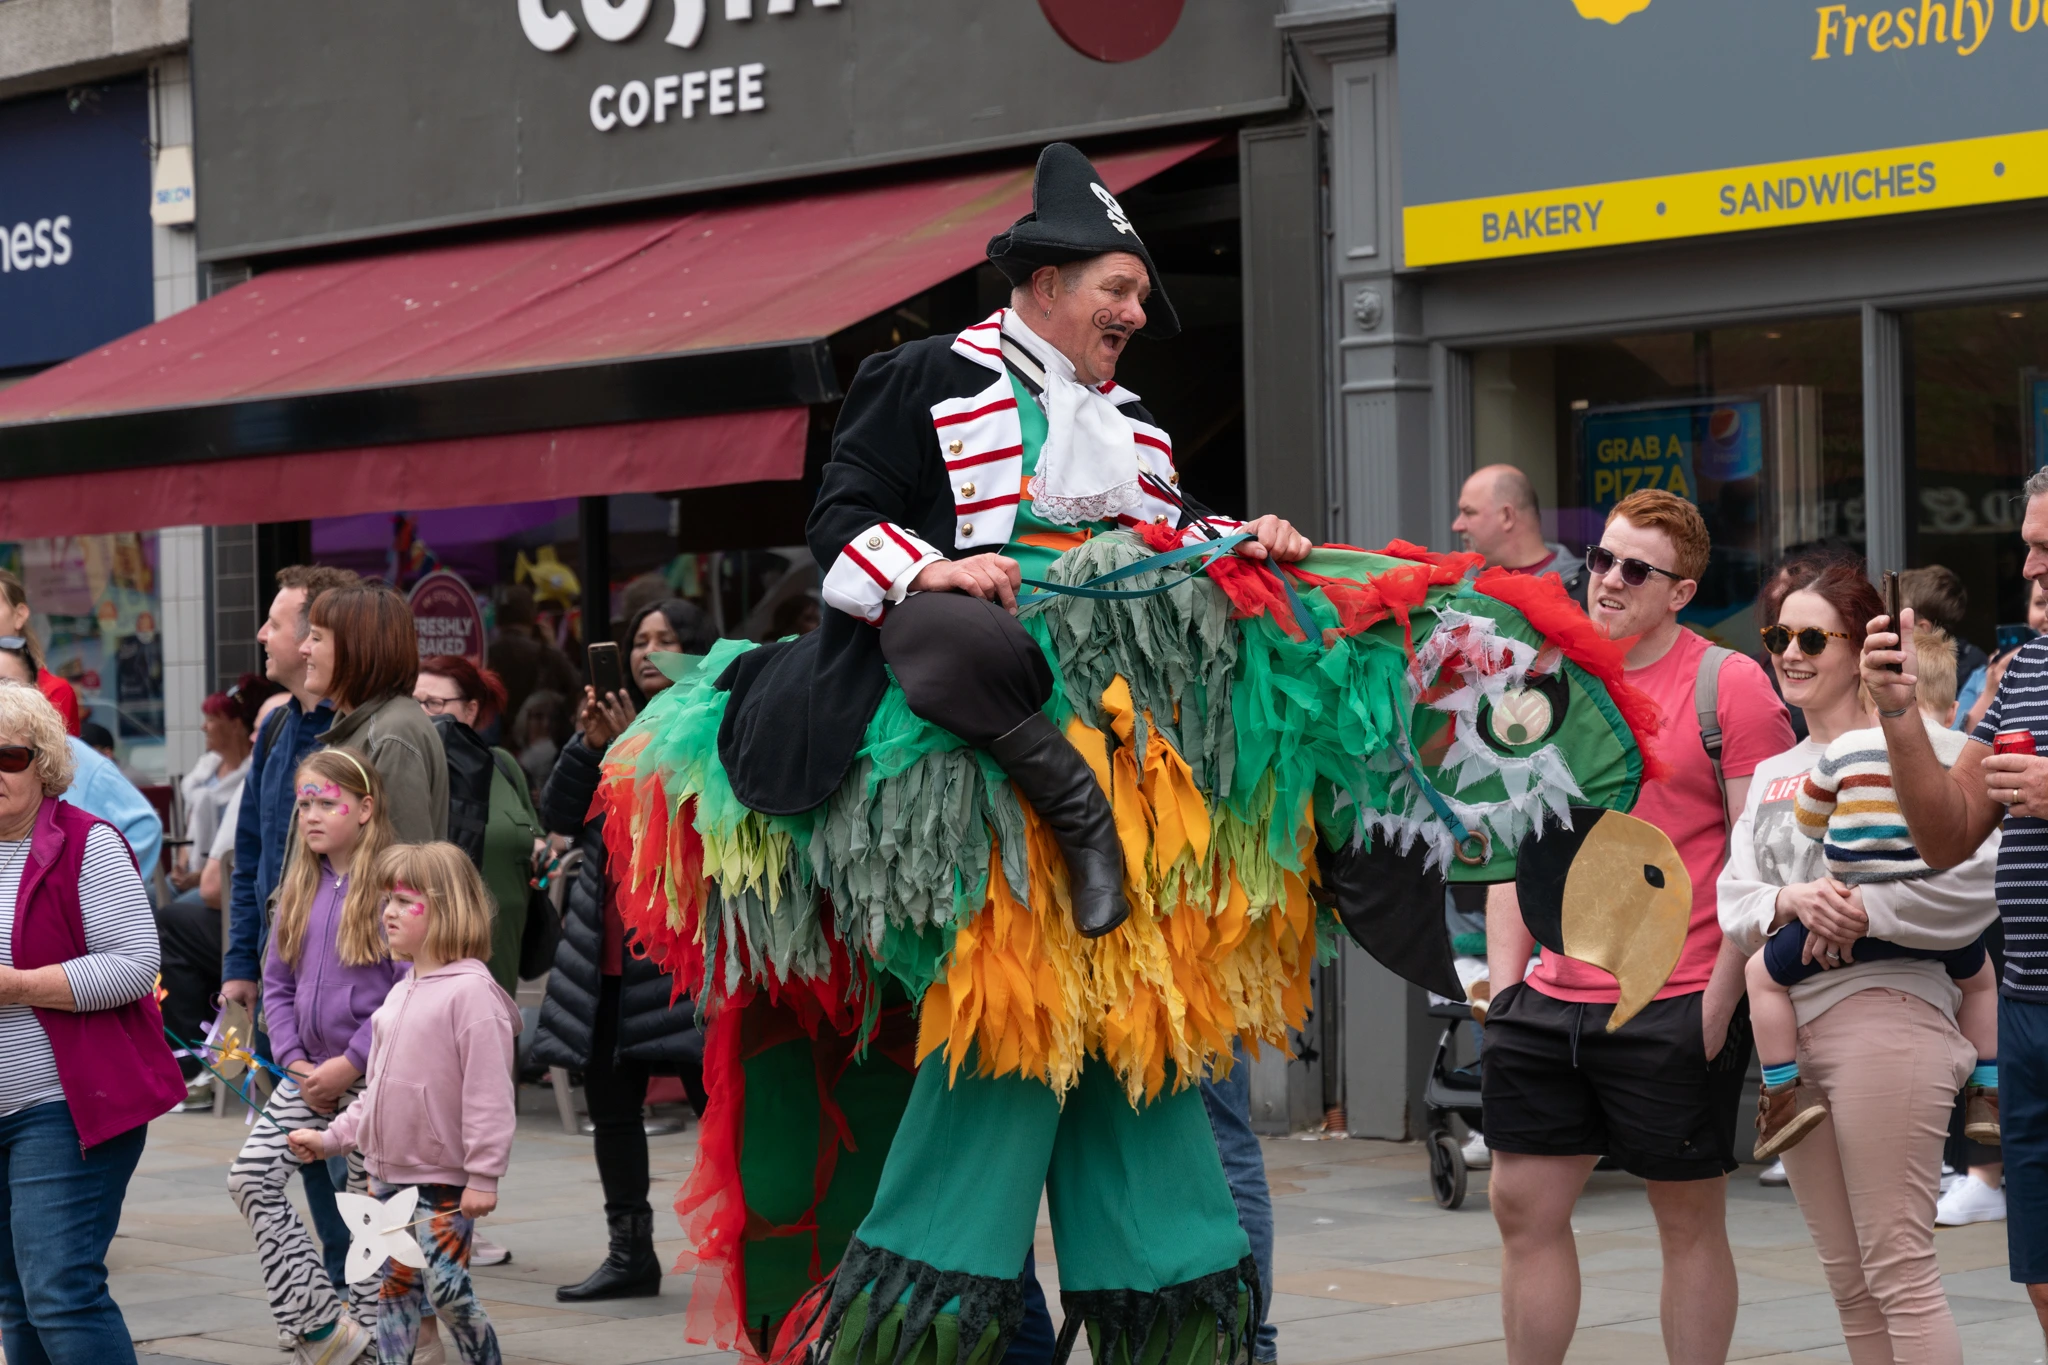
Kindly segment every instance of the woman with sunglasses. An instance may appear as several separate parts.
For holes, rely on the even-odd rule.
[[[183,1099],[184,1081],[165,1041],[153,992],[160,952],[148,894],[118,830],[68,800],[77,742],[26,676],[0,683],[0,1048],[8,1060],[0,1073],[0,1328],[9,1359],[71,1365],[133,1365],[136,1357],[125,1322],[107,1287],[106,1257],[149,1123]]]
[[[1810,737],[1757,767],[1718,885],[1720,921],[1728,940],[1749,954],[1794,921],[1805,927],[1809,954],[1826,969],[1790,991],[1798,1026],[1797,1075],[1825,1098],[1829,1116],[1781,1158],[1830,1282],[1852,1362],[1961,1362],[1961,1348],[1934,1254],[1933,1231],[1941,1157],[1956,1091],[1970,1073],[1974,1053],[1956,1026],[1961,993],[1940,961],[1923,957],[1856,961],[1853,944],[1864,937],[1928,941],[1951,928],[1958,948],[1978,934],[1993,909],[1994,839],[1967,863],[1921,879],[1849,886],[1829,875],[1822,844],[1797,829],[1795,799],[1829,744],[1841,735],[1877,724],[1860,684],[1859,657],[1867,623],[1885,609],[1860,564],[1816,561],[1771,581],[1755,613],[1786,701],[1804,712]]]

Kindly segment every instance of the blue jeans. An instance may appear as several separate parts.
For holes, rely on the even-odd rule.
[[[1233,1043],[1234,1064],[1227,1080],[1204,1079],[1200,1088],[1242,1227],[1250,1242],[1268,1309],[1259,1326],[1255,1347],[1256,1361],[1277,1361],[1277,1330],[1270,1320],[1270,1305],[1273,1292],[1273,1220],[1271,1200],[1261,1149],[1250,1124],[1249,1065],[1241,1040]]]
[[[52,1101],[0,1118],[0,1339],[8,1365],[134,1365],[136,1358],[126,1323],[108,1291],[105,1256],[117,1227],[127,1187],[146,1142],[146,1124],[83,1152],[66,1103]]]
[[[2001,996],[1999,1003],[2000,1120],[2002,1132],[2010,1279],[2025,1284],[2048,1283],[2048,1005]]]
[[[345,1274],[345,1264],[350,1241],[349,1230],[338,1209],[334,1196],[337,1191],[346,1189],[347,1181],[346,1157],[335,1157],[323,1162],[304,1165],[300,1173],[312,1222],[321,1247],[323,1266],[337,1293],[345,1298],[348,1292]]]

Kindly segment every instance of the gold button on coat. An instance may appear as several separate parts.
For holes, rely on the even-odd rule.
[[[879,535],[871,535],[866,542],[866,546],[870,551],[880,550],[884,543],[883,538]]]
[[[976,492],[976,484],[971,481],[961,486],[960,491],[961,496],[967,498],[972,498]]]
[[[972,522],[962,522],[960,530],[962,536],[971,538],[974,533],[974,526]]]
[[[949,453],[956,456],[962,453],[963,449],[963,442],[956,440],[949,444],[948,449]]]
[[[1177,486],[1180,481],[1180,477],[1177,471],[1169,473],[1168,480],[1169,484]]]
[[[1166,514],[1157,514],[1152,519],[1153,524],[1165,524],[1167,520]]]

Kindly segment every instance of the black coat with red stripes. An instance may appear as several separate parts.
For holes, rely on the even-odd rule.
[[[950,559],[1000,549],[999,545],[959,545],[956,497],[934,428],[933,406],[982,392],[991,383],[991,371],[959,355],[951,333],[915,341],[863,360],[844,403],[805,535],[824,575],[855,539],[881,522],[905,527]],[[738,799],[754,810],[772,814],[795,814],[822,804],[842,782],[887,683],[877,626],[828,606],[819,629],[798,639],[748,651],[718,679],[732,694],[720,733],[720,756]],[[1144,423],[1153,418],[1134,402],[1121,410]]]

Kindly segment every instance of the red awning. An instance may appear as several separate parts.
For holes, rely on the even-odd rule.
[[[743,392],[719,377],[741,371],[759,349],[826,337],[976,264],[988,238],[1029,209],[1030,166],[618,222],[276,270],[0,393],[0,467],[41,475],[0,483],[0,537],[46,536],[191,523],[222,524],[801,477],[806,413],[801,387]],[[684,403],[649,421],[629,405],[605,408],[605,384],[624,365],[720,356]],[[1099,159],[1108,187],[1117,193],[1208,147],[1209,139]],[[466,392],[493,411],[456,413],[428,434],[446,437],[470,420],[501,427],[456,439],[405,440],[402,422]],[[506,398],[545,389],[565,394],[575,418],[504,431]],[[372,409],[397,435],[372,441],[345,436]],[[396,390],[406,401],[376,408]]]

